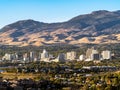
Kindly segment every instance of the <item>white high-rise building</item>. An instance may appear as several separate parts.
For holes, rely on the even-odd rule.
[[[84,56],[83,54],[79,56],[79,60],[81,61],[85,60],[86,56],[85,58],[85,54]]]
[[[44,49],[42,53],[41,54],[41,59],[40,60],[45,62],[49,62],[50,58],[49,57],[49,53]]]
[[[49,56],[48,52],[44,49],[42,53],[41,54],[41,59],[48,58],[49,58]]]
[[[72,52],[67,52],[66,55],[66,59],[69,60],[75,60],[76,58],[76,52],[74,51],[70,51]]]
[[[102,56],[103,61],[105,59],[109,60],[110,58],[111,60],[111,51],[107,50],[103,51],[102,52],[101,54]]]

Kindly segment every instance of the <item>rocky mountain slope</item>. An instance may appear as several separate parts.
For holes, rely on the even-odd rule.
[[[16,45],[20,46],[35,45],[37,46],[49,44],[63,43],[70,44],[92,43],[98,44],[109,43],[120,43],[120,11],[114,11],[112,12],[104,10],[99,10],[101,11],[95,11],[89,14],[82,15],[75,17],[68,21],[61,23],[45,23],[32,20],[22,20],[11,24],[4,27],[0,30],[0,44],[5,45]]]

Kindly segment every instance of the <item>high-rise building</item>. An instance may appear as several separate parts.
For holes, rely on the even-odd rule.
[[[32,61],[33,61],[35,57],[35,53],[36,52],[32,51],[31,50],[29,58],[31,62]]]
[[[109,60],[110,58],[111,60],[111,51],[107,50],[103,51],[102,52],[101,54],[102,56],[103,61],[105,59]]]
[[[18,54],[18,53],[13,54],[15,55],[15,59],[18,60],[19,59]]]
[[[91,54],[91,60],[100,60],[100,56],[99,53],[95,53]]]
[[[60,62],[65,62],[65,54],[64,53],[60,53],[57,58]]]
[[[28,60],[28,54],[26,53],[24,54],[23,55],[23,60],[26,61]]]
[[[41,59],[49,58],[49,56],[48,52],[44,49],[42,53],[41,54]]]
[[[92,48],[88,48],[88,50],[86,52],[86,57],[87,59],[91,57],[91,54],[93,49]]]
[[[49,53],[44,49],[40,56],[41,56],[40,61],[49,62],[50,62]]]
[[[87,50],[86,55],[86,59],[89,60],[100,60],[100,56],[97,50],[93,47],[93,48]]]
[[[100,56],[97,50],[93,49],[95,50],[92,50],[91,56],[91,60],[100,60]]]
[[[85,54],[84,56],[83,54],[79,56],[79,60],[82,61],[86,59]]]
[[[70,51],[72,52],[67,52],[66,55],[66,59],[69,60],[75,60],[76,58],[76,52],[74,51]]]
[[[65,54],[64,53],[60,53],[56,59],[51,60],[51,61],[56,62],[65,62]]]

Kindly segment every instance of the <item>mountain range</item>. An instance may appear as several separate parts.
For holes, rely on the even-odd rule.
[[[111,43],[120,43],[120,10],[116,11],[98,10],[100,11],[96,11],[92,12],[89,14],[80,15],[69,20],[65,22],[57,23],[47,23],[31,20],[32,19],[26,20],[21,20],[11,24],[5,26],[1,29],[0,30],[0,44],[3,45],[11,45],[24,46],[33,45],[38,46],[45,45],[58,44],[60,43],[65,44],[69,44],[78,45],[84,43],[102,44]]]

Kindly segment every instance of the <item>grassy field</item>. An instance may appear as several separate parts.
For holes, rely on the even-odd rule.
[[[33,79],[40,76],[40,74],[26,73],[28,74],[22,73],[9,73],[3,72],[5,73],[1,73],[0,76],[1,77],[3,77],[3,79],[16,79],[14,78],[18,79],[22,79],[29,78]]]

